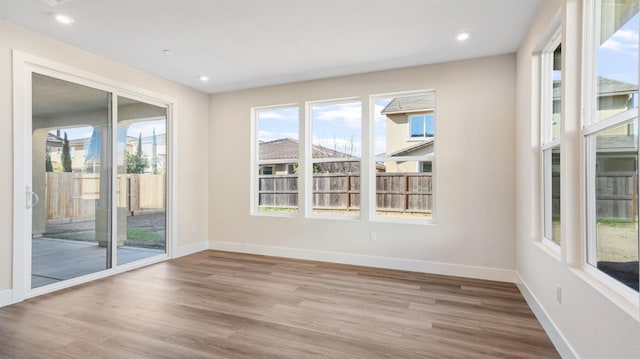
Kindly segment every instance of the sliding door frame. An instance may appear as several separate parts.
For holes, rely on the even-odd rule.
[[[177,229],[177,206],[175,193],[177,188],[175,159],[177,133],[173,114],[176,110],[176,101],[168,97],[91,73],[14,50],[13,55],[13,182],[13,269],[12,302],[16,303],[25,299],[166,260],[173,257],[176,249]],[[167,147],[166,192],[166,253],[117,266],[117,186],[111,185],[111,256],[112,260],[111,268],[36,288],[31,289],[32,221],[31,211],[26,208],[31,199],[27,196],[26,187],[30,180],[32,154],[31,141],[26,140],[32,131],[32,73],[42,74],[111,93],[111,124],[114,132],[111,145],[113,170],[110,177],[113,184],[117,183],[117,137],[118,97],[124,97],[160,107],[166,108]]]

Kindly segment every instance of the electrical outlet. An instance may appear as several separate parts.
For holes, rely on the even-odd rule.
[[[370,241],[372,242],[376,242],[377,240],[377,236],[375,232],[371,232],[370,235]]]
[[[556,286],[556,298],[558,302],[558,303],[562,303],[562,286],[558,284]]]

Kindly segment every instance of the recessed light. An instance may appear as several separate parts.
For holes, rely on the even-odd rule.
[[[455,37],[457,41],[463,42],[469,39],[471,35],[469,32],[459,32]]]
[[[202,75],[198,77],[201,82],[207,82],[209,81],[209,77],[205,75]]]
[[[53,14],[54,18],[60,23],[65,24],[70,24],[75,22],[75,20],[69,16],[68,15],[60,14]]]

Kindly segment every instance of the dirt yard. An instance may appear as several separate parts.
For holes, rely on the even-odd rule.
[[[598,261],[625,262],[638,261],[638,223],[598,223],[597,228],[597,243]]]

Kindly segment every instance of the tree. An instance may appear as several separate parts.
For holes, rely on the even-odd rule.
[[[46,153],[45,170],[47,172],[53,172],[53,167],[50,155],[49,153]]]
[[[142,151],[141,135],[140,133],[137,148],[136,154],[131,154],[127,152],[126,157],[126,161],[127,173],[144,173],[145,168],[149,165],[148,160]]]
[[[63,172],[72,172],[72,162],[70,152],[70,147],[66,132],[65,130],[64,136],[62,152],[61,157],[62,166],[63,168]]]

